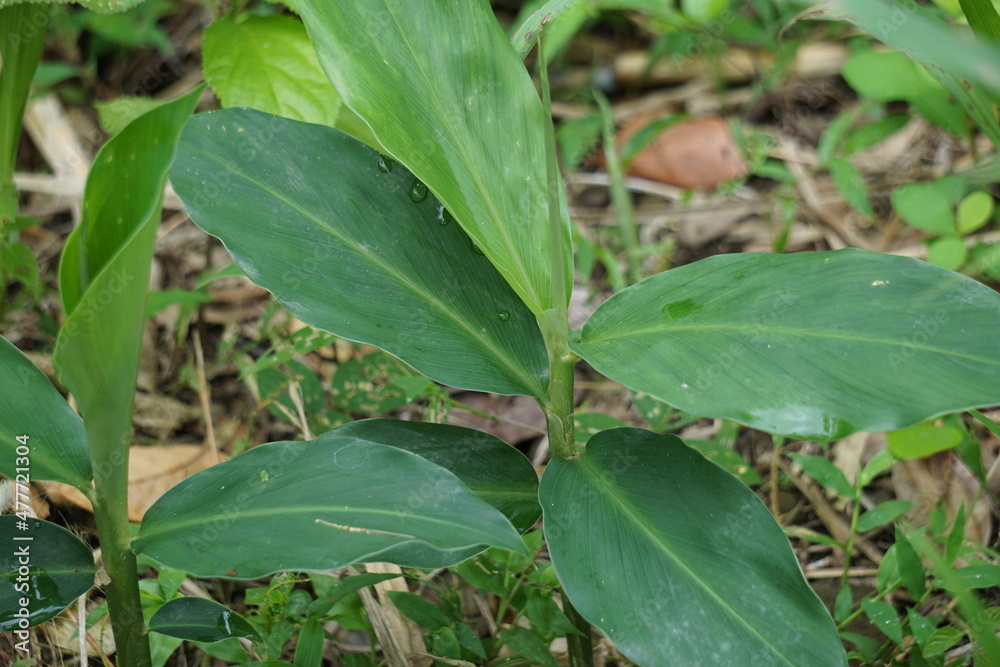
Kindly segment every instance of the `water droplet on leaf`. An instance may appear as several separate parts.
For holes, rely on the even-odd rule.
[[[484,255],[484,252],[482,250],[475,241],[471,241],[471,248],[474,253],[480,255]]]
[[[428,189],[426,185],[418,179],[415,179],[409,191],[409,198],[415,203],[421,202],[427,198],[428,194]]]
[[[377,158],[377,166],[380,172],[384,173],[388,173],[392,171],[394,163],[391,159],[383,155],[379,154]]]
[[[436,218],[439,224],[443,226],[448,224],[453,218],[451,214],[443,204],[440,204],[437,211]]]
[[[502,321],[506,321],[510,319],[510,313],[505,310],[503,311],[498,312],[498,318]]]

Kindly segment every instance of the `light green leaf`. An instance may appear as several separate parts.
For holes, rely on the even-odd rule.
[[[324,0],[300,0],[297,4],[320,61],[345,103],[369,125],[381,146],[417,176],[446,207],[535,314],[565,304],[569,294],[553,296],[544,131],[546,119],[537,92],[516,51],[511,46],[486,2],[441,2],[434,0],[328,2]],[[565,223],[556,252],[565,252],[566,286],[571,285],[568,213],[563,199],[559,201]]]
[[[726,10],[729,4],[729,0],[681,0],[681,8],[683,12],[688,18],[700,23],[705,23],[716,20],[723,11]]]
[[[114,135],[118,133],[134,120],[143,114],[163,104],[162,100],[146,97],[122,96],[111,100],[95,102],[95,106],[98,113],[101,127],[107,134]]]
[[[893,455],[899,459],[921,458],[954,448],[960,444],[964,436],[962,431],[950,424],[937,425],[933,423],[921,422],[899,430],[887,433],[887,440],[889,448]]]
[[[932,241],[928,247],[927,262],[943,269],[953,271],[964,265],[968,254],[967,248],[962,240],[957,238],[940,238]]]
[[[869,619],[877,628],[880,631],[892,640],[898,645],[902,645],[902,629],[900,621],[894,608],[889,604],[881,600],[876,600],[864,599],[861,603],[862,608]]]
[[[899,500],[890,500],[882,503],[863,513],[859,518],[857,526],[859,532],[863,533],[885,524],[890,523],[907,512],[914,505],[913,501]]]
[[[613,429],[594,436],[578,458],[550,462],[541,482],[540,496],[544,512],[544,527],[552,562],[566,593],[580,614],[603,631],[628,658],[645,665],[847,665],[833,621],[805,580],[786,537],[763,504],[745,485],[670,435],[662,436],[638,429]]]
[[[573,350],[607,377],[694,414],[731,419],[767,431],[812,439],[835,439],[856,431],[892,430],[944,413],[1000,403],[1000,340],[995,334],[1000,313],[1000,295],[973,280],[911,259],[849,249],[833,252],[786,255],[752,254],[717,256],[659,274],[617,294],[599,307],[585,326]]]
[[[936,629],[927,639],[922,652],[924,657],[929,658],[939,655],[961,641],[964,636],[963,632],[957,628],[949,626]]]
[[[542,514],[537,499],[538,477],[530,461],[516,449],[495,436],[472,429],[449,425],[403,421],[391,419],[370,419],[352,422],[328,432],[316,439],[347,436],[400,448],[422,457],[450,471],[474,494],[503,513],[520,532],[530,529]]]
[[[892,193],[892,205],[904,220],[912,226],[939,236],[954,235],[955,225],[954,206],[962,195],[961,182],[956,179],[940,179],[930,183],[910,183],[902,186]]]
[[[198,88],[188,94],[156,108],[139,117],[106,143],[95,159],[85,186],[82,221],[66,242],[60,262],[59,281],[63,307],[68,316],[57,340],[53,361],[60,379],[78,401],[91,445],[118,449],[130,430],[149,272],[161,209],[163,190],[178,138],[203,89]]]
[[[572,9],[578,11],[585,8],[581,0],[549,0],[526,18],[511,38],[510,41],[519,57],[524,60],[537,42],[540,35],[549,25],[555,21],[565,12]]]
[[[829,164],[831,178],[837,188],[851,206],[870,220],[874,214],[863,177],[854,165],[845,159],[835,158]]]
[[[82,420],[70,407],[44,374],[19,350],[4,338],[0,337],[0,473],[12,479],[16,479],[19,467],[35,481],[49,480],[69,483],[86,493],[90,492],[91,467],[86,434]],[[19,449],[26,446],[30,449],[25,461],[19,461]],[[27,436],[19,441],[18,436]]]
[[[859,478],[859,485],[863,488],[867,486],[879,475],[886,471],[898,460],[889,449],[882,449],[874,455],[861,471]]]
[[[169,601],[158,609],[149,621],[148,626],[149,630],[180,639],[203,642],[217,642],[232,637],[259,639],[257,633],[243,617],[218,602],[198,597],[181,597]]]
[[[545,346],[533,316],[452,219],[448,211],[420,188],[409,172],[337,130],[305,124],[245,109],[232,109],[196,117],[185,132],[171,180],[193,220],[208,232],[221,238],[247,276],[273,293],[298,319],[341,337],[378,346],[435,380],[456,387],[506,394],[544,396],[547,371]]]
[[[976,231],[986,224],[992,217],[995,209],[994,199],[989,193],[983,190],[977,190],[966,197],[960,202],[957,213],[957,230],[960,235],[965,235]]]
[[[97,569],[90,548],[69,531],[53,523],[32,518],[22,522],[16,515],[0,516],[0,540],[5,546],[0,557],[2,572],[0,579],[0,631],[5,632],[21,629],[20,620],[26,617],[30,625],[36,625],[55,616],[92,587]],[[20,606],[23,599],[27,599],[27,607]]]
[[[421,543],[443,557],[448,553],[462,553],[474,546],[497,546],[523,552],[524,546],[515,528],[495,509],[472,494],[452,473],[422,458],[400,449],[343,436],[307,442],[279,442],[253,448],[239,457],[197,473],[166,492],[147,513],[132,547],[135,552],[197,576],[251,579],[284,570],[324,571],[372,560],[414,565],[405,559],[388,559],[389,552],[403,545]]]
[[[248,107],[295,120],[332,126],[337,122],[342,102],[320,66],[302,23],[292,16],[273,15],[265,17],[251,17],[239,22],[232,19],[218,19],[205,31],[203,47],[203,68],[206,80],[216,92],[224,107]]]

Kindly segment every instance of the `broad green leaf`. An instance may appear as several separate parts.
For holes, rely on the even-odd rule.
[[[320,436],[316,441],[331,437],[347,436],[404,449],[450,471],[474,494],[504,514],[519,531],[524,532],[533,526],[542,513],[537,501],[538,477],[530,461],[516,449],[495,436],[476,430],[456,426],[385,419],[368,419],[349,423]]]
[[[332,126],[337,122],[342,102],[320,66],[302,23],[294,17],[274,15],[265,17],[250,17],[242,21],[226,18],[215,21],[205,32],[203,46],[203,68],[206,80],[215,91],[224,107],[248,107],[295,120]]]
[[[154,613],[148,624],[149,630],[173,637],[191,641],[208,642],[216,642],[232,637],[259,639],[257,633],[243,617],[221,604],[212,600],[196,597],[180,597],[167,602]]]
[[[100,101],[95,103],[101,127],[108,135],[115,135],[123,129],[134,120],[143,114],[163,104],[163,101],[155,98],[131,96],[123,96],[106,101]]]
[[[232,109],[196,117],[185,132],[171,180],[193,220],[208,232],[221,238],[247,276],[273,293],[298,319],[342,337],[378,346],[435,380],[456,387],[507,394],[544,395],[547,366],[544,343],[532,314],[474,246],[444,208],[405,169],[335,129],[305,124],[245,109]]]
[[[77,399],[91,445],[117,449],[130,431],[148,280],[167,173],[174,154],[176,142],[203,89],[198,88],[188,94],[160,106],[139,117],[107,142],[95,159],[85,186],[82,221],[65,243],[59,270],[60,293],[67,319],[58,337],[53,360],[61,381]]]
[[[452,214],[536,316],[553,307],[564,306],[569,294],[553,295],[553,284],[544,134],[546,118],[531,79],[485,1],[443,2],[436,0],[356,0],[352,1],[300,0],[297,5],[321,63],[344,102],[366,122],[388,154],[414,173]],[[565,252],[566,284],[571,286],[568,214],[562,197],[559,211],[565,223],[556,252]]]
[[[848,481],[843,472],[830,461],[820,456],[807,455],[792,453],[788,456],[803,468],[806,473],[824,487],[845,498],[854,498],[857,494],[852,484]]]
[[[761,481],[760,477],[741,455],[723,444],[716,442],[709,441],[687,440],[686,444],[703,455],[708,460],[718,465],[732,474],[745,484],[750,485],[756,484]]]
[[[902,4],[880,0],[831,0],[822,7],[823,14],[813,13],[812,17],[848,21],[890,46],[908,54],[912,58],[931,67],[985,86],[995,92],[1000,92],[1000,49],[991,45],[970,41],[915,4]]]
[[[829,166],[831,178],[837,188],[852,207],[871,220],[874,214],[863,177],[854,165],[845,159],[836,158],[831,161]]]
[[[33,481],[52,480],[71,484],[88,494],[92,475],[86,433],[82,420],[69,406],[45,375],[19,350],[4,338],[0,337],[0,473],[11,479],[17,478],[19,474],[28,475]],[[20,459],[26,445],[29,450],[25,460]]]
[[[541,483],[540,496],[544,512],[544,527],[552,562],[566,593],[580,614],[603,631],[628,658],[645,665],[846,665],[845,655],[830,615],[805,580],[786,537],[761,501],[745,485],[683,444],[677,437],[635,429],[613,429],[594,436],[578,458],[550,461]]]
[[[939,425],[927,422],[923,422],[886,434],[889,450],[897,459],[905,459],[922,458],[936,453],[953,449],[961,443],[964,434],[959,428],[947,423]]]
[[[858,532],[863,533],[893,521],[907,512],[913,506],[914,502],[905,500],[889,500],[878,505],[860,515],[857,525]]]
[[[295,667],[321,667],[323,660],[324,646],[326,637],[322,622],[316,617],[312,616],[307,619],[300,629],[296,642],[294,661]]]
[[[616,295],[600,306],[585,326],[573,350],[606,376],[693,414],[731,419],[767,431],[812,439],[835,439],[856,431],[894,430],[944,413],[1000,403],[1000,339],[995,334],[1000,313],[1000,294],[968,278],[916,260],[849,249],[832,252],[785,255],[751,254],[717,256],[653,276]]]
[[[53,523],[32,518],[24,520],[12,515],[0,516],[0,541],[4,546],[0,559],[3,575],[0,579],[0,632],[22,630],[54,617],[93,586],[97,569],[90,548],[69,531]]]
[[[516,531],[498,511],[472,494],[452,473],[420,457],[397,448],[346,437],[305,442],[278,442],[254,448],[236,458],[199,472],[172,488],[149,509],[132,547],[135,552],[197,576],[251,579],[284,570],[325,571],[368,560],[386,561],[387,552],[405,544],[420,543],[442,554],[463,552],[474,546],[497,546],[523,552],[524,546]],[[408,566],[412,563],[398,558],[397,564]]]

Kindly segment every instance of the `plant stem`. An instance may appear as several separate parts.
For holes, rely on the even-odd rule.
[[[24,109],[32,80],[41,56],[50,8],[48,4],[23,3],[0,8],[0,316],[4,310],[8,279],[4,257],[12,226],[18,215],[18,193],[13,180]]]
[[[613,207],[615,211],[621,240],[626,250],[629,281],[631,285],[642,280],[642,268],[640,259],[638,238],[630,196],[624,185],[624,176],[615,138],[614,120],[610,105],[606,97],[598,91],[593,92],[601,110],[604,123],[603,136],[605,159],[610,181],[610,194]]]
[[[568,633],[566,637],[571,667],[593,667],[593,648],[591,636],[591,626],[588,621],[579,614],[564,592],[562,597],[564,612],[570,621],[582,634]]]

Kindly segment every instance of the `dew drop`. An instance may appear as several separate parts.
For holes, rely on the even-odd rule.
[[[453,218],[453,217],[444,205],[440,204],[437,211],[436,218],[439,224],[443,226],[448,224]]]
[[[508,321],[510,318],[510,313],[505,310],[503,311],[498,312],[498,318],[502,321]]]
[[[377,158],[377,166],[380,172],[384,173],[388,173],[392,171],[394,163],[391,159],[383,155],[379,154]]]
[[[408,193],[411,200],[415,203],[421,202],[427,198],[428,194],[428,189],[426,185],[418,179],[415,179]]]
[[[482,250],[475,241],[471,241],[471,248],[474,253],[480,255],[484,255],[484,252]]]

